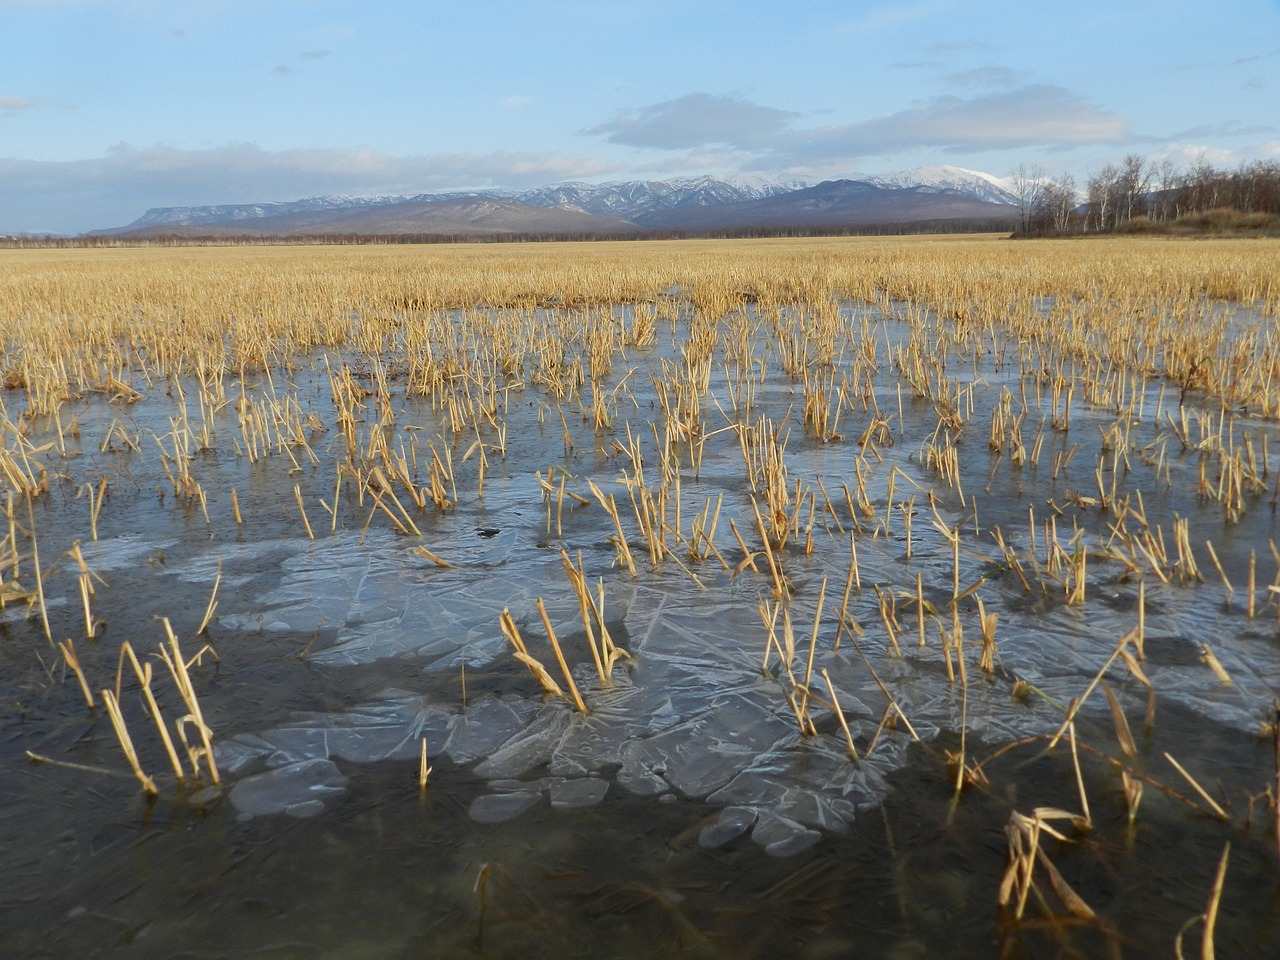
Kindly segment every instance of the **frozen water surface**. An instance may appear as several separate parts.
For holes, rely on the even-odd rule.
[[[761,671],[766,630],[755,606],[764,595],[741,589],[717,596],[675,576],[657,587],[613,576],[606,587],[606,613],[633,656],[616,667],[611,686],[603,687],[579,649],[573,671],[591,706],[584,716],[557,700],[486,692],[467,701],[394,689],[351,709],[302,717],[278,727],[221,740],[218,751],[232,769],[303,769],[311,761],[413,761],[425,736],[433,757],[443,755],[495,784],[493,796],[477,798],[470,810],[479,823],[511,819],[538,804],[564,808],[599,803],[610,783],[638,796],[677,795],[725,807],[726,819],[704,830],[701,842],[714,846],[747,832],[771,854],[800,851],[823,832],[839,832],[884,795],[887,774],[901,764],[910,735],[901,727],[880,733],[874,753],[852,762],[831,713],[823,707],[818,737],[802,736],[783,693],[776,653],[767,676]],[[433,675],[454,677],[463,663],[478,670],[507,661],[512,651],[495,626],[503,608],[519,609],[529,643],[542,632],[531,611],[535,597],[548,595],[549,614],[562,642],[585,645],[577,603],[547,581],[544,565],[480,547],[454,569],[439,569],[415,554],[403,538],[362,543],[349,534],[321,544],[295,543],[251,554],[279,565],[279,581],[246,603],[263,613],[225,616],[224,627],[305,630],[327,625],[331,641],[307,653],[312,663],[333,671],[396,661],[431,687]],[[847,635],[834,651],[828,626],[815,653],[814,674],[828,670],[855,740],[866,745],[880,727],[887,700],[870,667],[923,738],[960,726],[994,743],[1056,730],[1061,715],[1042,701],[1011,697],[1010,679],[1020,677],[1061,703],[1076,695],[1105,659],[1115,638],[1088,631],[1083,611],[1056,603],[1039,610],[1002,607],[998,676],[971,671],[966,703],[948,678],[934,636],[921,651],[914,630],[904,626],[899,657],[870,635],[859,642],[866,664]],[[1188,591],[1169,588],[1150,597],[1166,609],[1147,630],[1147,673],[1161,695],[1244,732],[1257,729],[1259,700],[1273,691],[1280,667],[1272,644],[1242,635],[1205,633],[1216,614],[1188,599]],[[272,780],[272,804],[230,797],[244,813],[295,812],[325,799],[304,776]],[[1234,683],[1220,684],[1199,660],[1200,645],[1189,636],[1210,636]],[[891,566],[895,544],[869,540],[860,547],[865,567]],[[1136,712],[1145,704],[1145,689],[1113,676],[1118,696]],[[798,658],[792,669],[804,670],[809,627],[797,611]],[[868,599],[858,594],[858,618],[869,626]],[[224,572],[247,558],[233,553],[222,557]],[[179,575],[212,569],[206,558]],[[544,643],[541,656],[553,671],[555,662]],[[928,551],[931,538],[922,534],[916,551]],[[1106,710],[1101,694],[1085,709]]]

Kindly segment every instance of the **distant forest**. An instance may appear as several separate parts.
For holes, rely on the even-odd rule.
[[[1053,180],[1021,166],[1013,178],[1020,216],[1017,234],[1032,236],[1058,236],[1117,233],[1190,234],[1203,233],[1280,233],[1280,161],[1247,161],[1234,169],[1217,168],[1201,159],[1188,170],[1178,171],[1168,159],[1157,163],[1132,153],[1119,164],[1109,163],[1088,178],[1083,189],[1084,203],[1076,180],[1069,174]]]

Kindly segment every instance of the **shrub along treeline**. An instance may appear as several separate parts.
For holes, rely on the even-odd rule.
[[[1280,161],[1257,161],[1245,163],[1233,169],[1215,168],[1203,159],[1186,171],[1178,171],[1168,159],[1157,164],[1133,153],[1117,165],[1109,163],[1087,179],[1082,195],[1070,174],[1053,180],[1023,173],[1017,180],[1021,190],[1020,206],[1023,216],[1017,232],[1026,235],[1066,235],[1112,233],[1183,234],[1206,233],[1280,233]]]

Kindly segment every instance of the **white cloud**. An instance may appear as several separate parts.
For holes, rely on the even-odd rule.
[[[869,120],[797,132],[773,152],[773,158],[788,162],[860,158],[935,148],[956,152],[977,152],[1001,149],[1063,146],[1122,142],[1128,136],[1127,125],[1120,116],[1102,111],[1063,89],[1045,85],[1035,85],[969,98],[950,95],[936,97],[920,105]]]
[[[796,127],[797,113],[760,105],[738,96],[696,93],[618,114],[611,120],[582,132],[622,145],[677,151],[705,151],[714,147],[751,155],[746,165],[756,170],[822,167],[854,160],[929,149],[971,152],[1019,148],[1058,148],[1089,144],[1115,144],[1130,137],[1123,118],[1099,109],[1063,88],[1046,85],[1027,85],[969,97],[945,94],[900,111],[862,121],[806,128]],[[976,78],[987,84],[1012,82],[1019,75],[1001,68],[984,68]]]
[[[1169,143],[1151,154],[1150,159],[1154,161],[1170,160],[1178,169],[1189,169],[1202,161],[1218,167],[1231,166],[1239,160],[1238,156],[1231,150],[1199,143]]]

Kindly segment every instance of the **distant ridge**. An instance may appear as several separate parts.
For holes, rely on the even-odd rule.
[[[154,208],[126,226],[94,231],[91,236],[138,238],[165,236],[249,237],[362,235],[376,236],[453,235],[621,235],[667,231],[702,232],[764,228],[822,228],[931,221],[1005,222],[1015,219],[1017,199],[1009,184],[989,174],[937,165],[890,175],[809,183],[797,181],[701,178],[600,183],[565,182],[523,191],[477,190],[398,197],[319,196],[300,200],[207,206]]]

